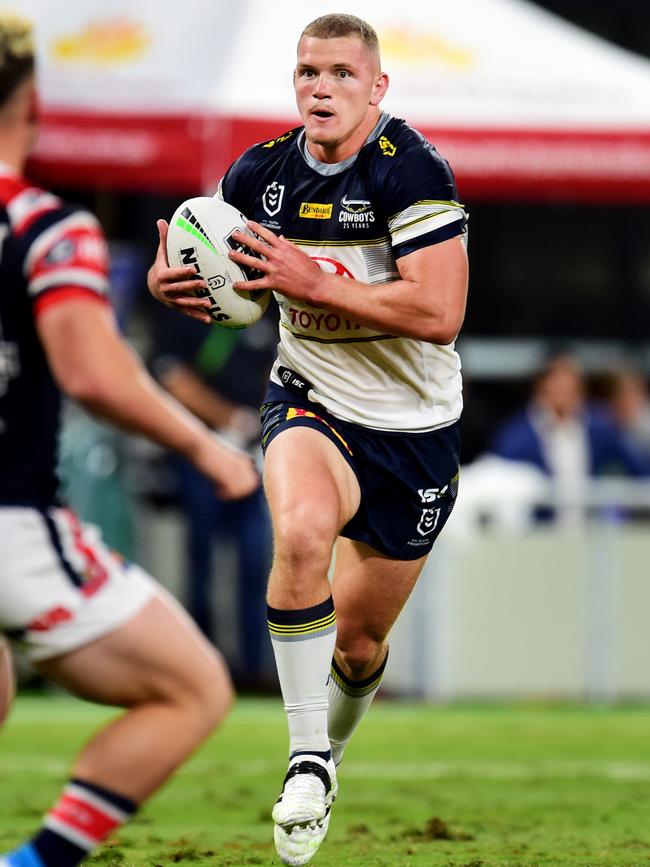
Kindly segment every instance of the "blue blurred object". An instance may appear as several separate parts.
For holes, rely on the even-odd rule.
[[[109,245],[110,260],[111,264],[110,273],[111,295],[113,304],[120,329],[124,331],[136,301],[146,285],[146,272],[148,265],[144,250],[139,244],[126,241],[111,241]]]

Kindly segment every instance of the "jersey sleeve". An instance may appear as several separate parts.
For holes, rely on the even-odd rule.
[[[252,188],[250,173],[253,169],[251,157],[251,148],[232,164],[220,181],[215,195],[230,204],[247,217],[253,208],[248,191]]]
[[[109,284],[109,258],[107,244],[98,220],[87,211],[63,205],[41,216],[26,230],[22,239],[23,259],[22,267],[29,297],[32,300],[35,316],[51,305],[73,298],[83,297],[91,298],[101,302],[108,302]]]
[[[258,143],[248,148],[230,167],[219,183],[216,195],[235,207],[248,218],[253,211],[255,203],[254,196],[260,194],[260,184],[264,183],[265,168],[268,164],[268,159],[273,158],[278,151],[293,145],[302,127],[296,127],[273,139]]]
[[[463,205],[459,202],[455,179],[448,163],[422,135],[409,129],[407,134],[395,135],[395,144],[387,137],[380,138],[375,158],[379,163],[380,194],[389,229],[393,251],[396,259],[417,250],[466,233],[467,215]]]

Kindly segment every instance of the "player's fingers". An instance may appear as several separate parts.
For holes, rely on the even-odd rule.
[[[236,230],[233,234],[233,238],[237,243],[242,245],[261,254],[265,252],[268,252],[270,244],[258,238],[252,236],[240,230]]]
[[[273,282],[269,280],[269,276],[264,276],[266,277],[251,281],[241,281],[233,282],[233,288],[237,291],[241,291],[252,292],[262,290],[271,290],[275,288]]]
[[[257,235],[268,244],[272,245],[273,241],[277,240],[277,235],[269,229],[261,224],[251,220],[246,223],[247,227],[253,231]]]
[[[168,225],[166,221],[160,218],[156,223],[159,235],[159,244],[156,258],[163,261],[167,266],[168,264],[166,248],[168,229]]]
[[[266,272],[270,265],[266,259],[262,260],[255,256],[241,251],[233,250],[228,252],[229,258],[238,264]]]
[[[205,324],[211,324],[212,320],[211,316],[203,310],[199,310],[193,307],[184,305],[180,300],[172,303],[167,303],[168,307],[189,317],[197,320]]]
[[[161,283],[160,287],[160,291],[163,296],[173,298],[183,296],[189,296],[196,297],[196,292],[205,288],[204,281],[183,281],[177,282]],[[200,298],[196,300],[204,301],[205,299]]]
[[[220,497],[225,500],[233,500],[242,498],[251,494],[261,485],[261,477],[253,470],[244,467],[236,479],[232,479],[227,482],[223,482],[217,486]]]
[[[163,296],[163,303],[168,304],[178,305],[182,307],[188,307],[194,310],[204,310],[212,306],[209,298],[198,298],[194,295],[175,295],[171,292]]]

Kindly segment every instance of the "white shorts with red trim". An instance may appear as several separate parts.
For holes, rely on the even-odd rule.
[[[43,510],[26,507],[0,507],[0,630],[33,661],[43,660],[73,651],[113,631],[136,615],[155,593],[155,582],[140,567],[127,562],[103,544],[99,530],[92,525],[82,523],[71,509],[54,507]]]

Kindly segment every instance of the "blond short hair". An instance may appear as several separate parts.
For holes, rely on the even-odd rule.
[[[319,17],[306,26],[301,35],[322,39],[338,38],[349,36],[355,36],[368,48],[379,55],[379,42],[376,31],[371,25],[356,16],[342,13],[334,13]]]
[[[35,64],[34,45],[32,24],[28,20],[13,14],[5,12],[0,12],[0,108],[4,105],[17,87],[34,72]]]

